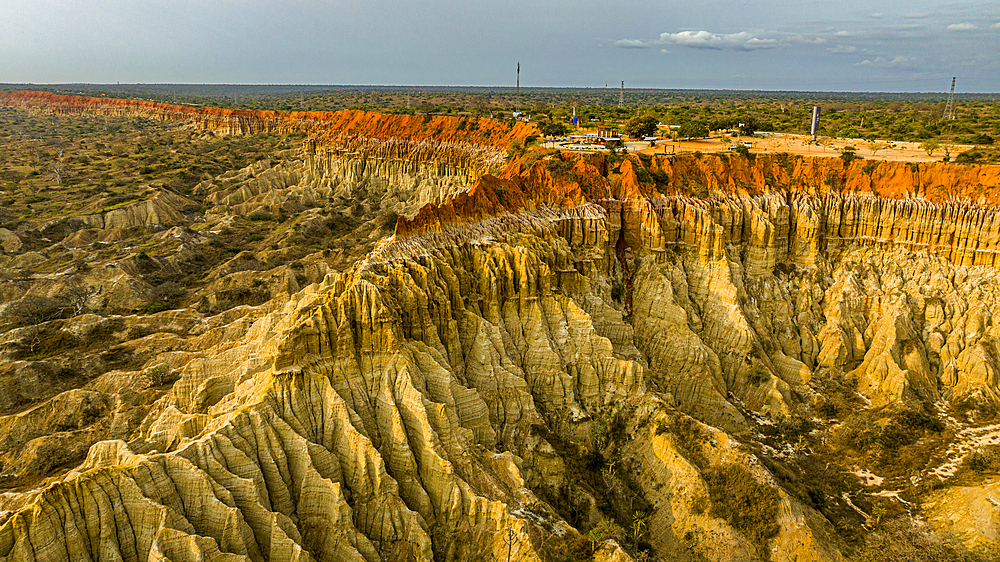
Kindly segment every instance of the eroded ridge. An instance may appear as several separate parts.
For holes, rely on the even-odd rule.
[[[487,171],[497,172],[503,167],[506,148],[512,143],[522,143],[527,136],[538,133],[534,125],[522,122],[512,124],[489,118],[469,117],[393,115],[351,110],[332,112],[287,112],[229,109],[176,105],[147,101],[60,95],[44,92],[15,91],[0,93],[0,103],[19,109],[157,119],[170,122],[189,123],[199,129],[227,134],[288,133],[300,132],[309,135],[304,147],[309,154],[344,156],[371,161],[403,161],[417,168],[421,163],[433,165],[440,175],[457,175],[456,170],[474,180]]]
[[[586,156],[569,163],[549,153],[534,163],[514,161],[499,177],[485,174],[460,194],[397,221],[394,234],[344,272],[316,263],[306,288],[289,278],[287,292],[260,307],[243,307],[207,319],[182,310],[151,315],[139,343],[156,350],[141,372],[113,372],[24,412],[0,418],[6,436],[44,422],[69,442],[65,410],[122,418],[139,411],[141,420],[108,428],[82,465],[45,489],[1,496],[0,556],[10,559],[237,560],[555,560],[566,553],[623,560],[643,547],[660,558],[843,560],[844,543],[824,513],[771,471],[770,453],[752,449],[756,429],[812,410],[830,384],[854,395],[860,408],[898,408],[970,398],[998,402],[995,312],[1000,304],[995,256],[998,233],[994,208],[964,203],[881,198],[868,194],[771,190],[658,197],[630,159],[612,170],[604,156]],[[334,176],[363,181],[371,163],[356,155],[327,162],[319,152],[292,166],[247,173],[249,179],[214,193],[212,203],[250,210],[283,192],[320,199],[335,194]],[[718,474],[736,475],[770,510],[750,527],[719,513]],[[163,364],[177,379],[150,408],[128,410],[148,385],[137,381]],[[606,518],[637,526],[600,546],[583,538]],[[382,154],[400,167],[372,174],[420,174],[403,157],[408,149],[390,142]],[[102,322],[80,316],[65,325],[80,333]],[[935,475],[932,457],[914,471]],[[804,447],[790,443],[784,457],[799,455]],[[868,515],[847,498],[853,517]]]
[[[0,552],[15,559],[92,558],[114,551],[125,559],[245,556],[249,559],[471,558],[485,548],[508,554],[497,530],[511,528],[516,559],[534,559],[537,546],[526,527],[554,517],[526,488],[524,478],[543,479],[561,471],[559,458],[549,458],[532,426],[546,421],[554,427],[572,426],[606,405],[642,392],[641,365],[614,357],[611,341],[596,334],[590,318],[570,297],[552,292],[550,263],[571,270],[568,246],[562,245],[538,255],[545,242],[537,238],[538,249],[505,244],[440,246],[422,256],[361,269],[350,277],[331,275],[323,285],[309,288],[283,310],[257,322],[243,341],[186,366],[180,379],[143,424],[142,436],[129,443],[107,442],[95,446],[81,473],[43,492],[32,506],[13,515],[3,526]]]

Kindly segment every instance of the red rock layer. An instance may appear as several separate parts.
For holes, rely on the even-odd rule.
[[[762,192],[772,188],[779,188],[800,191],[821,191],[869,193],[888,198],[921,197],[935,203],[958,199],[1000,206],[1000,165],[962,165],[940,162],[922,163],[870,160],[856,160],[847,167],[841,158],[818,157],[802,157],[779,153],[775,154],[757,154],[751,159],[729,154],[707,155],[659,155],[652,159],[647,170],[651,173],[662,171],[669,180],[669,187],[679,193],[692,193],[691,185],[724,192]]]
[[[426,205],[411,219],[398,219],[395,238],[401,239],[416,233],[439,232],[447,228],[501,214],[536,210],[541,207],[575,207],[592,201],[601,204],[608,216],[609,240],[617,240],[636,251],[662,251],[681,246],[693,248],[711,259],[720,259],[729,244],[751,249],[751,271],[769,271],[780,261],[812,266],[818,252],[834,252],[847,244],[896,245],[940,255],[959,265],[1000,266],[1000,215],[994,205],[996,188],[1000,183],[1000,167],[884,162],[857,162],[846,168],[839,159],[759,156],[753,161],[727,155],[657,157],[645,168],[640,160],[625,160],[613,166],[602,154],[578,155],[536,152],[512,161],[500,177],[483,176],[471,189],[439,205]],[[657,186],[652,179],[655,173],[670,180]],[[697,192],[713,194],[708,198],[691,197]],[[657,188],[677,195],[662,196]]]
[[[664,194],[688,196],[713,192],[754,195],[774,191],[817,193],[865,193],[892,199],[916,197],[935,203],[964,201],[1000,206],[1000,166],[874,161],[856,161],[847,167],[839,158],[796,157],[785,154],[756,155],[752,160],[729,154],[657,156],[647,161],[627,159],[614,166],[603,154],[573,154],[535,151],[512,160],[499,178],[481,178],[480,184],[440,206],[426,206],[411,220],[400,220],[396,234],[402,235],[454,221],[476,220],[500,210],[513,211],[538,205],[576,205],[584,201],[654,199]],[[498,187],[502,189],[499,197],[491,191]],[[655,184],[653,175],[666,180]]]
[[[311,152],[323,149],[362,154],[366,156],[425,160],[438,159],[460,164],[468,161],[481,160],[489,163],[491,168],[502,163],[503,153],[511,143],[522,143],[526,137],[538,133],[534,125],[521,122],[511,124],[496,119],[468,117],[395,115],[351,110],[332,112],[278,112],[184,106],[139,100],[129,100],[60,95],[45,92],[15,91],[0,93],[0,104],[25,109],[43,110],[58,113],[87,113],[145,117],[175,122],[191,122],[201,129],[220,131],[230,134],[252,134],[262,132],[284,133],[302,131],[311,133],[305,147]]]

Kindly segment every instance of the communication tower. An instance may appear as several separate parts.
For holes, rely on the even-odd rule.
[[[516,96],[515,111],[519,113],[519,100],[520,102],[519,93],[519,82],[520,64],[518,60],[517,67],[516,90]]]
[[[621,81],[621,87],[618,105],[619,108],[624,107],[624,81]]]
[[[944,111],[942,118],[944,120],[954,120],[954,103],[955,77],[952,78],[951,88]]]

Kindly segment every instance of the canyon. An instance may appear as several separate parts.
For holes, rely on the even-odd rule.
[[[1000,167],[765,155],[569,154],[526,147],[537,130],[529,123],[465,117],[382,115],[358,111],[281,114],[22,92],[0,93],[0,104],[18,111],[80,118],[152,119],[206,135],[303,134],[299,147],[201,182],[185,194],[154,186],[119,206],[4,224],[0,291],[0,560],[720,560],[866,560],[883,551],[901,559],[920,548],[936,559],[991,560],[1000,549],[997,500],[998,310]],[[142,306],[169,275],[182,273],[216,242],[233,250],[175,297],[186,305],[155,311]],[[261,241],[238,236],[242,224],[268,224]],[[343,245],[313,248],[313,243],[336,236]]]

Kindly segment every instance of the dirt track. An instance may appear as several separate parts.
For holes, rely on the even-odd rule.
[[[816,144],[812,144],[809,136],[773,133],[766,137],[743,138],[739,140],[752,140],[752,153],[783,152],[802,155],[836,157],[840,156],[839,149],[851,144],[855,147],[857,155],[867,159],[922,162],[942,161],[944,151],[939,149],[930,156],[920,148],[918,142],[899,142],[879,141],[880,145],[886,147],[873,152],[869,148],[869,142],[858,139],[838,139],[820,138]],[[640,150],[644,154],[699,151],[704,152],[716,152],[728,150],[728,146],[736,141],[724,144],[717,138],[677,142],[669,141],[660,141],[656,147]],[[953,145],[951,157],[972,147],[961,145]]]

